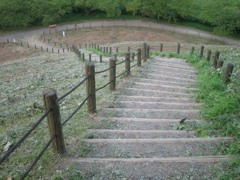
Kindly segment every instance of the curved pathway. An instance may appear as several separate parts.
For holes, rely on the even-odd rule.
[[[233,45],[239,45],[240,47],[240,40],[235,40],[235,39],[217,36],[205,31],[188,28],[181,26],[175,26],[168,24],[157,23],[144,21],[140,20],[101,20],[103,21],[98,21],[84,22],[77,24],[70,24],[58,26],[56,30],[61,31],[75,28],[75,25],[77,28],[90,27],[113,26],[120,26],[139,27],[143,27],[171,31],[185,34],[190,35],[196,35],[200,37],[217,40]],[[16,39],[23,39],[27,37],[32,35],[41,34],[44,32],[49,32],[49,28],[39,28],[39,29],[20,32],[2,36],[0,36],[0,42],[6,42],[8,38],[9,40]]]

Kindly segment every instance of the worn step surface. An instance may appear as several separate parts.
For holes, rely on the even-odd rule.
[[[207,132],[210,137],[204,138],[199,137],[199,134],[196,129],[201,126],[202,122],[200,114],[200,109],[203,105],[195,102],[197,87],[196,79],[197,75],[197,71],[183,60],[176,58],[168,58],[156,57],[153,63],[150,63],[143,73],[137,77],[134,77],[132,83],[125,84],[120,93],[110,104],[108,108],[101,109],[93,120],[99,125],[94,128],[88,130],[86,138],[81,140],[82,145],[86,152],[77,153],[76,158],[70,161],[76,163],[76,167],[84,174],[85,179],[111,179],[148,180],[157,179],[161,180],[178,179],[212,179],[217,178],[216,169],[224,169],[224,163],[233,159],[233,156],[223,155],[225,147],[235,139],[228,137],[218,137],[211,131]]]
[[[122,130],[116,129],[118,130],[108,129],[89,129],[88,132],[94,139],[139,139],[148,139],[167,138],[187,138],[199,136],[197,131],[189,130],[131,130]]]

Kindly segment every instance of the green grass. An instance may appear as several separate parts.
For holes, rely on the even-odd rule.
[[[203,118],[207,120],[209,125],[206,128],[214,130],[218,130],[222,136],[231,136],[236,138],[236,141],[232,144],[226,149],[226,154],[232,154],[238,156],[240,152],[240,121],[239,123],[240,115],[240,96],[239,87],[233,79],[229,85],[224,83],[223,77],[225,71],[220,70],[216,70],[205,60],[200,60],[199,56],[195,54],[186,57],[187,62],[193,63],[195,67],[199,70],[199,74],[198,78],[199,88],[197,100],[198,101],[206,105],[202,108],[202,114]],[[240,164],[239,157],[233,161],[226,165],[227,171],[222,174],[222,179],[238,179],[240,174],[239,168]],[[236,72],[240,70],[237,68]],[[230,84],[231,84],[231,88],[229,89]]]

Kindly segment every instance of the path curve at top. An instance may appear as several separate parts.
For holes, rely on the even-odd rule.
[[[150,28],[176,32],[188,35],[197,35],[197,36],[209,39],[217,40],[231,45],[236,45],[240,46],[240,40],[237,40],[232,38],[222,37],[215,35],[212,34],[206,31],[198,30],[190,28],[187,28],[183,26],[179,26],[168,24],[157,23],[144,21],[142,20],[102,20],[100,21],[96,21],[77,23],[79,24],[73,23],[75,24],[59,25],[57,28],[58,31],[63,31],[67,29],[72,29],[76,26],[80,28],[87,27],[116,26],[140,27]],[[18,39],[23,39],[28,36],[36,34],[41,34],[44,32],[49,32],[49,28],[38,28],[40,29],[26,31],[0,36],[0,42],[7,42],[7,40]]]

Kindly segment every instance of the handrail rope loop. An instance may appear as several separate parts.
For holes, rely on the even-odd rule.
[[[85,103],[88,99],[89,99],[90,95],[89,96],[84,99],[84,100],[72,114],[62,123],[62,127],[63,126],[76,114]]]
[[[85,82],[89,77],[88,75],[87,77],[86,77],[78,84],[68,92],[59,98],[58,97],[58,101],[60,101],[70,94]]]
[[[102,71],[95,72],[95,74],[98,74],[103,73],[113,68],[113,66],[110,67]]]
[[[20,180],[24,180],[36,164],[41,157],[42,157],[44,153],[50,145],[56,136],[55,135],[53,136],[52,137],[45,146],[39,154],[34,161],[21,178]]]
[[[114,81],[115,80],[113,80],[109,82],[103,86],[95,90],[95,92],[96,92],[104,88],[110,84],[110,83]]]
[[[45,112],[45,113],[32,127],[17,143],[0,159],[0,164],[15,151],[15,149],[19,147],[24,140],[31,134],[33,130],[35,130],[38,125],[43,121],[52,110],[53,109],[49,109],[49,110]]]

